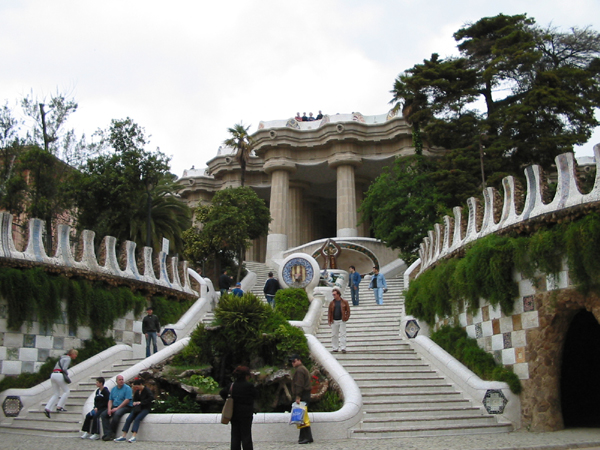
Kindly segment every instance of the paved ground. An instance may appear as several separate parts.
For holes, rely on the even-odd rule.
[[[600,428],[598,429],[587,429],[567,430],[550,433],[532,433],[524,431],[502,434],[435,437],[429,438],[366,440],[318,441],[318,435],[315,443],[300,447],[315,450],[498,450],[516,449],[525,450],[573,449],[584,448],[600,450]],[[78,450],[121,447],[131,450],[132,444],[84,440],[76,438],[54,438],[4,433],[0,438],[0,449],[21,450]],[[219,443],[154,443],[141,441],[135,444],[135,450],[173,450],[177,449],[192,450],[229,450],[229,444]],[[255,450],[273,450],[299,448],[298,444],[293,442],[281,442],[265,443],[259,442],[254,444]]]

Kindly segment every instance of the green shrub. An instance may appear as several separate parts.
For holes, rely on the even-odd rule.
[[[304,289],[296,288],[288,288],[277,291],[275,298],[275,309],[283,315],[286,319],[299,321],[303,320],[307,313],[310,305],[308,297]]]
[[[492,355],[479,347],[476,340],[468,337],[466,331],[459,327],[442,326],[438,331],[432,333],[431,339],[451,355],[462,363],[481,378],[485,380],[503,381],[508,384],[512,392],[518,395],[522,390],[522,386],[516,374],[509,369],[501,365],[496,364]]]
[[[318,402],[312,403],[310,405],[310,412],[330,412],[337,411],[342,408],[343,402],[339,395],[336,391],[329,389]]]
[[[215,394],[219,392],[219,384],[211,377],[207,377],[200,375],[196,374],[186,379],[180,381],[184,383],[200,389],[201,393],[208,394]]]

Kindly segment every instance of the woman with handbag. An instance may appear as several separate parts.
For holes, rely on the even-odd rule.
[[[238,366],[233,373],[234,382],[220,391],[221,398],[226,399],[230,393],[233,400],[233,414],[231,420],[231,450],[249,450],[253,450],[252,433],[252,425],[254,409],[254,402],[257,396],[257,392],[253,384],[249,381],[251,374],[249,368],[245,366]]]
[[[105,388],[105,380],[102,376],[95,379],[97,388],[94,397],[94,408],[86,414],[81,431],[84,433],[81,436],[82,440],[88,438],[94,440],[100,440],[100,415],[107,407],[110,396],[110,392],[106,386]]]
[[[78,354],[78,351],[74,349],[70,349],[67,354],[62,356],[56,364],[52,373],[50,379],[54,394],[46,405],[44,412],[47,418],[51,418],[51,413],[56,405],[56,412],[66,412],[65,405],[69,395],[70,391],[68,384],[72,382],[71,381],[68,376],[68,368],[72,360],[76,358]]]
[[[133,383],[133,400],[131,412],[127,418],[122,430],[123,433],[121,437],[114,439],[115,442],[125,442],[127,433],[133,421],[132,433],[132,437],[128,440],[131,444],[137,442],[137,435],[141,421],[147,416],[150,411],[154,397],[153,393],[146,387],[144,385],[142,379],[136,378]]]

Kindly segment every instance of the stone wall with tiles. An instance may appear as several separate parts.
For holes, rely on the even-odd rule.
[[[92,333],[89,327],[80,326],[76,335],[69,328],[67,321],[66,312],[63,312],[63,319],[50,330],[45,330],[36,320],[29,324],[24,323],[18,331],[7,330],[7,323],[8,309],[6,300],[0,298],[0,379],[8,375],[17,375],[27,372],[37,372],[48,357],[57,357],[66,353],[69,349],[83,347],[83,341],[92,338]],[[134,350],[134,357],[143,357],[145,353],[145,342],[141,333],[143,316],[134,317],[133,312],[129,312],[126,316],[115,321],[113,329],[106,334],[112,336],[118,344],[126,344],[132,346]]]
[[[498,307],[493,307],[486,299],[481,299],[479,308],[472,314],[462,311],[451,317],[438,319],[433,329],[439,329],[443,324],[459,325],[466,330],[468,335],[477,340],[480,347],[493,355],[496,362],[512,368],[520,379],[523,386],[521,397],[523,426],[533,431],[553,431],[563,429],[560,395],[560,379],[564,341],[573,316],[582,309],[592,312],[600,323],[600,298],[594,294],[583,295],[572,284],[565,266],[557,278],[540,276],[536,281],[536,286],[529,280],[523,278],[518,272],[513,275],[519,286],[519,296],[515,300],[512,314],[506,314]]]

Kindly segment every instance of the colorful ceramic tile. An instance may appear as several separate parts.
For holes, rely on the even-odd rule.
[[[515,348],[515,351],[516,363],[524,363],[526,362],[525,353],[525,347],[517,347],[519,348]]]
[[[511,348],[512,346],[512,344],[511,333],[509,332],[503,334],[503,343],[504,349]]]
[[[36,335],[32,334],[24,334],[23,337],[23,347],[28,348],[35,348],[36,346]]]
[[[513,326],[513,330],[516,331],[522,330],[521,315],[522,314],[517,314],[512,316]]]
[[[477,339],[483,337],[482,328],[481,323],[477,323],[476,325],[475,323],[475,334]]]
[[[496,335],[501,333],[500,328],[500,323],[499,319],[493,319],[492,322],[493,334]]]
[[[482,312],[482,321],[485,322],[490,320],[489,307],[490,306],[485,306],[481,308]]]
[[[525,296],[527,297],[523,297],[523,308],[524,312],[534,311],[535,307],[534,296]]]

